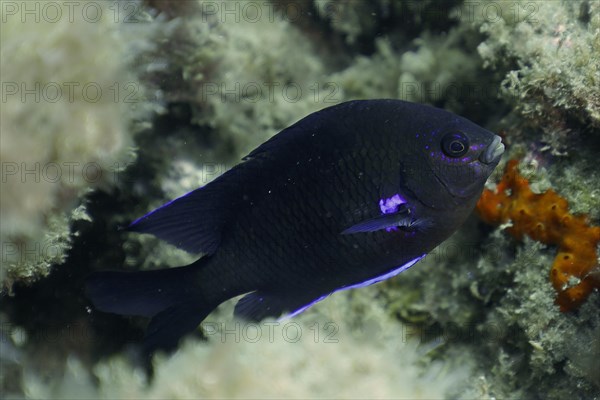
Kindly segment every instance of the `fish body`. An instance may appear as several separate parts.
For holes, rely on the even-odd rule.
[[[347,102],[313,113],[279,133],[246,156],[242,162],[209,184],[171,202],[133,222],[129,230],[154,235],[190,252],[205,255],[188,267],[134,273],[100,272],[89,277],[86,292],[99,310],[123,314],[153,317],[145,339],[146,351],[174,347],[181,336],[192,330],[221,302],[245,293],[234,310],[237,316],[255,321],[284,314],[295,315],[333,292],[368,285],[390,277],[413,265],[453,233],[471,213],[482,191],[485,182],[500,160],[503,148],[499,137],[463,118],[437,108],[396,100],[364,100]]]

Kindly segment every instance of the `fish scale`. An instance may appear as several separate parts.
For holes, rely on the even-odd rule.
[[[294,316],[328,295],[340,290],[365,286],[390,277],[413,265],[456,230],[472,211],[486,180],[498,163],[503,150],[499,137],[467,120],[443,110],[398,100],[363,100],[344,103],[313,113],[279,133],[250,153],[242,162],[207,185],[170,202],[133,222],[130,231],[152,234],[189,252],[204,254],[194,264],[169,270],[131,273],[97,272],[88,279],[87,292],[97,309],[108,312],[152,317],[143,343],[146,352],[175,347],[180,337],[191,331],[220,303],[232,297],[244,294],[235,307],[236,317],[257,321],[269,317]]]
[[[353,266],[350,260],[342,260],[339,266],[332,262],[323,262],[306,265],[302,263],[296,263],[281,259],[273,260],[273,255],[266,251],[262,251],[263,260],[258,262],[268,267],[284,262],[288,264],[288,268],[283,275],[270,272],[277,277],[279,282],[284,288],[288,283],[293,290],[296,286],[303,286],[304,282],[300,282],[305,276],[319,272],[327,274],[336,273],[338,268],[348,268]],[[365,169],[358,165],[362,160],[358,154],[350,154],[343,159],[339,170],[334,170],[339,177],[339,172],[350,172],[340,179],[334,179],[347,189],[344,193],[338,193],[339,197],[347,197],[353,200],[357,200],[362,204],[366,203],[368,196],[360,197],[361,193],[366,193],[370,191],[361,191],[359,186],[352,180],[348,179],[348,175],[354,175],[356,170]],[[292,255],[306,255],[301,245],[310,240],[312,244],[309,250],[320,250],[316,246],[320,243],[329,243],[338,244],[334,241],[344,226],[338,226],[338,230],[330,237],[326,237],[329,232],[311,231],[309,236],[305,229],[295,227],[300,230],[292,231],[284,229],[277,231],[276,236],[285,235],[299,240],[296,246],[289,246],[299,251]],[[322,202],[315,203],[316,196],[310,196],[307,201],[291,208],[291,210],[297,210],[294,221],[298,221],[307,226],[319,226],[319,219],[323,211]],[[273,210],[270,216],[277,216],[277,212],[287,215],[286,210],[290,209],[285,201],[277,203],[282,205],[281,209]],[[378,186],[376,181],[381,175],[377,173],[367,177],[366,181]],[[276,237],[268,236],[268,243],[274,243]],[[294,228],[293,224],[278,225],[283,228],[288,227]],[[267,229],[263,231],[267,236],[272,231]],[[370,248],[375,255],[377,248]],[[249,265],[250,269],[256,268],[256,265]],[[350,206],[359,207],[358,202]],[[334,247],[330,252],[338,252]],[[344,198],[337,198],[338,203]],[[275,197],[277,190],[272,196]],[[271,225],[269,220],[267,226]]]

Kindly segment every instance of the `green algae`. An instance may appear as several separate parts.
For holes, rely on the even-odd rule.
[[[593,163],[598,150],[599,105],[599,7],[597,2],[528,1],[455,3],[439,8],[436,2],[397,2],[384,0],[366,4],[354,2],[304,1],[297,3],[315,12],[300,20],[280,17],[251,23],[201,13],[203,2],[181,10],[144,7],[164,36],[151,45],[148,56],[166,60],[162,69],[143,77],[149,87],[158,87],[166,109],[134,137],[139,154],[111,189],[101,188],[104,198],[114,196],[114,208],[88,203],[94,231],[104,224],[109,233],[148,211],[223,172],[256,145],[308,113],[331,104],[355,98],[395,97],[442,106],[464,115],[489,128],[505,130],[506,158],[519,157],[538,192],[551,187],[568,199],[573,212],[589,214],[592,222],[598,224],[600,178]],[[442,384],[445,397],[459,398],[597,398],[600,380],[594,364],[600,354],[599,294],[594,292],[578,312],[563,314],[556,308],[548,273],[556,249],[528,240],[519,244],[501,230],[487,227],[474,218],[418,265],[390,281],[370,288],[336,295],[314,307],[303,318],[327,318],[367,334],[322,356],[323,363],[335,359],[357,366],[359,374],[382,382],[382,393],[401,393],[386,379],[397,367],[409,369],[415,377],[430,369],[469,366],[450,378],[460,380],[459,387]],[[217,389],[227,383],[226,371],[214,374],[212,382],[194,380],[192,365],[228,354],[229,362],[241,362],[266,355],[273,348],[240,347],[237,357],[228,349],[190,338],[174,358],[159,357],[154,361],[159,378],[148,384],[142,371],[130,365],[123,351],[93,366],[72,360],[64,364],[67,379],[55,378],[55,391],[33,374],[26,375],[22,390],[32,397],[66,392],[109,397],[164,395],[190,397],[214,394],[235,396]],[[148,236],[119,234],[106,242],[105,254],[92,261],[79,255],[90,270],[120,267],[132,269],[184,265],[194,258]],[[426,357],[385,358],[372,342],[401,340],[407,334],[418,341]],[[310,360],[301,357],[304,347],[284,350],[289,363],[276,364],[262,358],[259,364],[276,372],[311,369]],[[64,246],[61,258],[44,263],[43,270],[63,260],[74,241],[68,240],[67,220],[59,218],[52,239]],[[247,394],[253,378],[251,369],[243,368],[234,381],[239,394]],[[310,382],[320,382],[303,375],[292,392],[318,396],[330,392],[306,389]],[[303,89],[303,95],[292,99],[268,88],[291,87],[292,83]],[[327,384],[339,388],[358,378],[350,372]],[[386,361],[384,366],[362,365],[358,360],[366,354]],[[33,340],[21,344],[26,348],[35,346]],[[111,336],[108,322],[103,334]],[[15,300],[25,302],[16,291]]]

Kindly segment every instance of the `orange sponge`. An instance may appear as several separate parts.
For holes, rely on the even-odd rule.
[[[532,193],[528,180],[519,174],[517,167],[518,160],[510,160],[507,165],[504,176],[497,186],[496,191],[485,190],[476,206],[480,216],[486,223],[497,225],[510,221],[512,225],[506,230],[519,240],[525,234],[543,243],[558,246],[559,250],[550,273],[550,279],[554,288],[558,293],[556,301],[562,311],[569,311],[580,305],[595,288],[600,288],[599,274],[591,274],[598,267],[597,247],[600,242],[600,227],[588,225],[587,216],[570,214],[568,210],[568,202],[551,189],[541,194]]]

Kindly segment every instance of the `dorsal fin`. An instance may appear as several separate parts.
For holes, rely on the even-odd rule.
[[[223,230],[227,224],[234,218],[244,190],[252,183],[251,168],[248,168],[248,161],[243,163],[228,171],[205,186],[195,190],[169,202],[132,222],[127,229],[131,231],[151,234],[165,241],[191,253],[197,253],[214,254],[220,243]]]
[[[127,229],[131,231],[151,234],[175,246],[192,253],[205,253],[212,254],[219,245],[221,224],[217,220],[210,200],[203,187],[169,202],[134,221]]]
[[[354,108],[364,106],[364,102],[356,101],[333,106],[307,116],[279,133],[255,149],[244,158],[242,162],[204,187],[193,191],[162,206],[133,222],[128,228],[132,231],[151,234],[191,253],[214,253],[221,242],[221,235],[227,223],[233,221],[244,196],[254,192],[260,192],[261,188],[282,176],[281,171],[287,170],[299,160],[331,153],[333,149],[351,145],[355,137],[347,135],[344,129],[337,129],[339,117],[335,110],[344,109],[346,113],[354,112]],[[328,135],[322,134],[322,124],[330,124]]]

